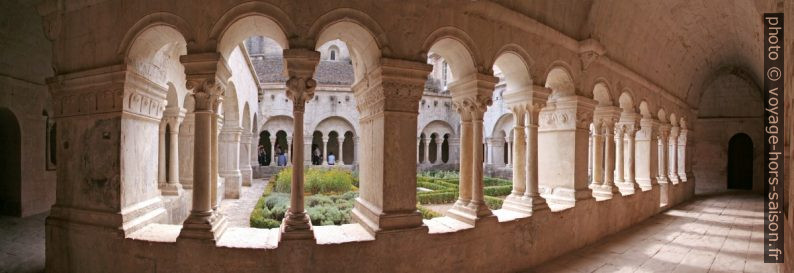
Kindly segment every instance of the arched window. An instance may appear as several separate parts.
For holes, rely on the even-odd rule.
[[[328,60],[332,61],[336,61],[339,56],[338,56],[340,49],[335,45],[330,45],[328,49],[329,56]]]
[[[332,60],[332,61],[336,59],[336,51],[332,50],[330,53],[330,60]]]

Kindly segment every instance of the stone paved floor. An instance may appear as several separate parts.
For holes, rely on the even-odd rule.
[[[267,181],[266,179],[253,179],[251,187],[243,187],[241,191],[241,195],[239,199],[225,199],[221,201],[220,208],[221,212],[226,216],[229,223],[229,227],[250,227],[250,215],[263,192]]]
[[[763,196],[732,193],[719,195],[703,196],[647,220],[633,227],[606,238],[592,245],[572,252],[528,271],[537,273],[574,272],[683,272],[687,273],[702,272],[777,272],[777,265],[763,263]]]
[[[0,216],[0,272],[18,272],[22,273],[37,272],[43,272],[45,261],[45,219],[48,214],[48,212],[24,218],[17,218],[4,216]]]

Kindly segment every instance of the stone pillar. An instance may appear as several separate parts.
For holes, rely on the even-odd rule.
[[[329,138],[327,135],[322,137],[323,147],[322,159],[321,161],[323,166],[328,166],[328,154],[329,156],[328,148],[328,144]]]
[[[293,155],[296,163],[293,167],[290,200],[290,206],[281,226],[281,240],[313,240],[314,236],[310,219],[304,208],[304,164],[300,164],[303,160],[304,115],[306,102],[313,98],[316,82],[312,77],[316,66],[319,61],[320,53],[316,51],[304,49],[285,49],[283,54],[285,67],[290,79],[286,82],[287,95],[293,103],[293,121],[294,147],[295,151]]]
[[[235,199],[239,198],[242,185],[242,173],[240,170],[240,164],[239,160],[240,156],[241,137],[244,130],[236,124],[225,124],[219,135],[219,146],[223,146],[222,153],[218,154],[219,166],[219,175],[224,178],[223,193],[224,198],[230,198]]]
[[[615,185],[621,188],[625,182],[624,177],[624,159],[625,153],[623,149],[624,147],[624,137],[625,129],[622,125],[618,124],[615,127],[614,144],[615,142],[615,160],[614,181]]]
[[[304,135],[303,140],[304,138],[303,144],[304,142],[304,149],[303,151],[304,165],[312,166],[312,160],[311,162],[313,150],[312,152],[312,146],[313,136],[311,135],[308,136]]]
[[[271,134],[269,138],[270,144],[269,146],[270,150],[270,159],[269,166],[277,166],[277,156],[275,148],[276,147],[276,143],[277,137],[276,139],[275,134]]]
[[[668,154],[667,141],[669,137],[669,125],[662,122],[659,126],[657,134],[658,160],[658,173],[657,179],[658,183],[662,184],[662,183],[666,184],[670,182],[668,175],[667,177],[668,172],[667,167],[667,160]]]
[[[437,134],[436,143],[436,160],[434,163],[435,165],[439,165],[443,163],[442,158],[442,152],[443,136],[438,136]]]
[[[344,142],[345,138],[343,134],[340,141],[338,136],[337,138],[338,140],[338,157],[336,161],[337,161],[336,165],[345,165],[344,160],[344,156],[343,158],[344,152],[343,154],[344,146]]]
[[[620,108],[608,105],[600,105],[595,108],[593,125],[594,131],[593,137],[594,141],[593,160],[593,195],[605,198],[613,197],[613,193],[618,193],[617,189],[614,185],[614,168],[616,160],[615,157],[614,126],[620,114]]]
[[[687,140],[687,136],[688,130],[682,125],[680,128],[679,135],[677,141],[677,157],[678,155],[677,162],[677,168],[678,166],[677,172],[680,182],[687,182],[687,174],[686,167],[687,161],[686,156]]]
[[[428,165],[432,164],[431,163],[429,157],[429,149],[430,137],[427,136],[422,139],[424,148],[423,154],[424,152],[424,163]]]
[[[635,126],[631,126],[627,128],[624,134],[625,146],[624,153],[625,151],[624,160],[624,182],[625,180],[624,189],[625,193],[634,193],[638,189],[635,178]]]
[[[602,130],[604,137],[604,163],[605,163],[603,175],[603,183],[598,191],[596,191],[596,195],[602,195],[606,197],[611,197],[619,193],[618,189],[615,185],[615,172],[616,156],[617,152],[615,146],[615,142],[613,141],[615,129],[615,119],[608,117],[603,120]]]
[[[218,106],[213,106],[213,113],[211,117],[212,120],[211,125],[211,141],[210,152],[211,168],[210,166],[211,174],[211,206],[213,210],[217,210],[220,202],[219,189],[219,151],[218,146],[220,122],[222,121],[222,117],[218,114],[220,102],[217,102]]]
[[[258,156],[259,150],[259,144],[260,138],[258,133],[252,133],[251,136],[250,146],[250,151],[249,158],[250,162],[249,164],[252,168],[260,166],[259,163]]]
[[[451,164],[458,164],[459,162],[459,155],[460,148],[459,150],[460,139],[455,137],[450,137],[449,140],[449,146],[448,150],[449,154],[449,158],[448,163]]]
[[[401,229],[427,229],[423,224],[421,215],[416,208],[416,166],[414,162],[416,157],[411,148],[416,146],[418,108],[424,89],[424,85],[433,67],[425,63],[385,58],[381,58],[379,67],[373,67],[367,75],[367,81],[362,81],[353,86],[360,118],[361,140],[361,150],[366,151],[361,153],[360,169],[360,194],[352,211],[352,218],[372,234]]]
[[[525,122],[526,108],[525,103],[522,97],[514,98],[517,95],[509,96],[506,94],[502,97],[506,100],[511,97],[510,103],[508,107],[512,113],[515,121],[513,138],[514,136],[514,142],[513,157],[515,162],[512,169],[513,189],[511,193],[505,200],[502,208],[505,209],[522,213],[531,214],[532,210],[531,203],[524,199],[524,196],[527,191],[526,174],[527,170],[526,145],[527,139],[525,135]]]
[[[526,187],[526,191],[523,198],[524,204],[530,204],[530,208],[532,212],[540,211],[549,209],[548,205],[545,198],[541,197],[539,190],[539,172],[538,168],[539,164],[538,141],[539,114],[545,103],[549,92],[541,87],[533,87],[532,100],[526,104],[527,121],[526,132],[526,167],[525,175]]]
[[[657,185],[658,163],[658,148],[655,142],[657,137],[658,123],[651,118],[647,118],[643,117],[640,122],[640,130],[637,131],[636,138],[636,181],[642,191],[646,191],[652,189],[653,186]]]
[[[194,113],[186,113],[185,117],[180,128],[179,146],[184,148],[179,149],[179,173],[181,184],[184,189],[192,189],[193,183],[193,168],[194,136]]]
[[[195,108],[194,115],[195,119],[194,172],[194,179],[192,205],[191,212],[183,224],[178,240],[193,239],[215,241],[221,236],[226,227],[225,217],[212,209],[212,175],[212,138],[218,134],[212,129],[217,127],[216,111],[222,101],[225,88],[224,84],[230,76],[229,70],[219,53],[205,53],[180,56],[180,59],[185,68],[187,89],[192,91],[192,95],[195,100]],[[214,65],[215,69],[206,69]]]
[[[168,159],[170,168],[168,172],[167,182],[161,190],[164,195],[181,195],[182,191],[182,187],[179,180],[179,138],[179,128],[182,118],[181,116],[168,117],[167,121],[170,125],[170,143],[168,143],[169,149],[170,150]]]
[[[591,169],[590,173],[591,177],[591,189],[595,189],[596,187],[600,187],[603,183],[603,176],[604,142],[604,137],[602,133],[602,124],[599,120],[595,120],[592,126],[592,130],[591,137],[592,138],[591,145]]]
[[[570,95],[558,97],[548,102],[546,107],[540,113],[539,148],[539,179],[555,192],[546,199],[550,201],[569,205],[581,200],[593,198],[592,193],[588,186],[587,176],[589,127],[592,119],[595,103],[592,99],[571,94]]]
[[[253,173],[251,163],[250,157],[252,148],[252,133],[249,131],[244,131],[241,136],[241,138],[239,150],[240,150],[239,154],[240,170],[242,178],[242,186],[251,186],[252,176]]]
[[[681,181],[678,176],[677,162],[678,158],[677,154],[678,146],[677,142],[679,130],[678,126],[674,124],[671,128],[668,143],[668,164],[667,168],[668,172],[668,176],[670,180],[673,184],[677,184]]]
[[[159,135],[158,162],[158,188],[163,188],[167,182],[166,165],[166,161],[167,159],[165,155],[166,153],[166,128],[167,122],[161,120],[159,132],[158,130]]]
[[[357,165],[359,156],[358,152],[359,142],[359,137],[354,137],[353,148],[353,165]]]
[[[460,198],[448,212],[450,216],[462,221],[472,224],[484,219],[496,219],[484,202],[483,183],[483,117],[486,110],[492,103],[492,94],[498,79],[492,76],[478,73],[467,77],[463,77],[448,85],[455,107],[461,115],[462,130],[461,137],[461,155]],[[468,187],[468,191],[463,191]]]

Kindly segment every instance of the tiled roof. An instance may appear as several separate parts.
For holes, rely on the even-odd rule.
[[[351,64],[346,61],[321,61],[318,65],[315,72],[315,80],[322,84],[353,84],[353,69]],[[252,62],[257,75],[261,83],[269,83],[284,82],[288,79],[282,74],[283,68],[283,63],[282,59],[253,59]]]

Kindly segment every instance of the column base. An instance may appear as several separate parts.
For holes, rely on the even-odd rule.
[[[476,226],[478,222],[479,223],[484,221],[495,220],[496,218],[483,202],[483,204],[478,204],[471,202],[464,202],[459,199],[452,208],[447,211],[447,214],[452,218],[470,225]]]
[[[178,183],[168,183],[163,187],[161,189],[161,194],[163,195],[174,196],[178,196],[182,194],[183,190],[182,185]]]
[[[355,206],[351,212],[353,220],[361,225],[369,232],[374,235],[378,233],[397,230],[417,228],[423,225],[422,215],[415,209],[406,211],[386,212],[380,210],[360,197],[356,199]]]
[[[548,210],[549,208],[547,203],[545,199],[538,195],[534,197],[527,195],[509,195],[504,201],[502,208],[510,211],[532,215],[536,211]]]
[[[308,215],[305,211],[298,214],[294,214],[288,211],[286,216],[282,222],[280,229],[280,240],[314,240],[313,226]]]
[[[668,177],[668,182],[669,182],[674,185],[676,185],[681,182],[677,176],[672,176]]]
[[[686,173],[678,173],[679,180],[684,183],[688,181],[688,178]]]
[[[564,205],[574,205],[576,201],[588,199],[592,199],[593,195],[592,190],[588,189],[582,189],[576,190],[568,188],[557,187],[550,190],[552,191],[545,198],[547,202]]]
[[[242,186],[251,186],[252,181],[253,177],[253,172],[251,168],[252,167],[249,167],[241,169],[242,182]]]
[[[193,183],[192,179],[188,180],[182,179],[180,183],[183,189],[187,190],[188,189],[192,189],[193,187]]]
[[[593,195],[602,198],[611,198],[615,196],[615,195],[619,195],[620,193],[619,189],[613,185],[609,184],[604,184],[602,185],[597,185],[593,190]]]
[[[637,181],[637,183],[641,191],[648,191],[652,189],[657,183],[654,178],[648,179],[644,179],[638,178]]]
[[[631,195],[637,192],[639,189],[638,185],[634,182],[616,182],[616,184],[621,194],[625,196],[626,195]]]
[[[228,225],[226,218],[221,214],[215,213],[211,211],[205,212],[192,212],[185,221],[179,235],[178,240],[188,239],[217,241],[225,231]]]

